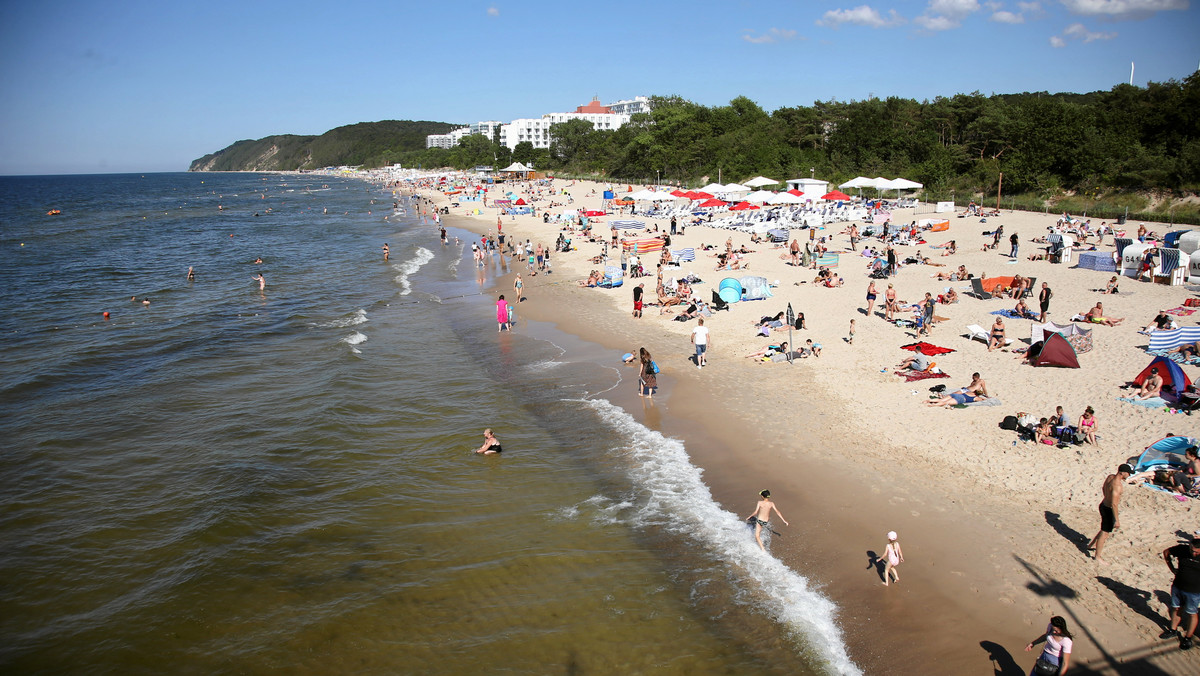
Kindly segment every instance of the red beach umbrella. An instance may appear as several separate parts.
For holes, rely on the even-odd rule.
[[[518,205],[524,205],[528,204],[522,199],[524,198],[520,198],[513,204]]]
[[[799,197],[803,196],[805,194],[803,192],[797,189],[794,188],[787,191],[788,193],[793,195]]]
[[[731,211],[738,210],[755,210],[760,208],[745,201],[743,201],[729,208]]]
[[[829,200],[841,200],[843,201],[852,199],[851,197],[839,191],[835,190],[822,196],[822,199]]]
[[[687,195],[688,194],[678,189],[675,190],[671,191],[671,193],[670,194],[676,197],[686,197]]]
[[[715,198],[711,198],[697,206],[701,208],[706,208],[726,206],[726,202]]]
[[[694,194],[694,199],[712,199],[716,196],[706,192],[699,191]]]

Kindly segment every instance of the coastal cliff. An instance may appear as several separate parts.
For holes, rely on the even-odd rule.
[[[329,166],[358,165],[380,166],[391,163],[402,152],[424,149],[427,134],[445,134],[456,126],[445,122],[388,120],[362,123],[335,128],[318,136],[308,135],[274,135],[255,140],[240,140],[223,149],[196,159],[189,165],[189,171],[270,171],[312,169]]]

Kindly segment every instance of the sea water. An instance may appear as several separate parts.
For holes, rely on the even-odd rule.
[[[515,333],[497,333],[493,283],[509,262],[491,255],[481,269],[471,260],[467,231],[454,230],[446,247],[415,204],[389,187],[331,175],[153,174],[0,178],[0,655],[0,671],[24,673],[612,673],[858,673],[846,655],[833,606],[798,573],[758,551],[743,522],[715,504],[681,442],[648,428],[608,399],[630,374],[597,347],[519,319]],[[495,430],[505,448],[501,456],[476,456],[485,426]]]

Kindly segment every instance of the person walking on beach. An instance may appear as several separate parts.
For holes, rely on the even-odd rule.
[[[852,318],[850,321],[848,335],[847,339],[847,343],[852,345],[853,343],[855,332],[855,324],[856,320]]]
[[[497,310],[498,332],[504,331],[504,330],[509,328],[509,311],[507,302],[504,295],[502,293],[498,299],[496,308]]]
[[[645,283],[641,283],[633,289],[633,302],[634,306],[633,311],[633,317],[638,318],[642,318],[644,287]]]
[[[893,284],[889,283],[887,290],[885,293],[885,317],[887,322],[893,322],[895,317],[894,316],[897,309],[897,294],[894,288]]]
[[[903,553],[898,541],[898,537],[896,531],[891,531],[887,533],[888,543],[885,547],[883,559],[885,563],[883,586],[889,586],[889,577],[898,583],[899,579],[898,574],[894,568],[904,561]]]
[[[1066,673],[1069,666],[1073,643],[1073,635],[1068,631],[1065,619],[1060,616],[1053,616],[1044,634],[1025,645],[1025,652],[1031,652],[1037,644],[1044,642],[1046,645],[1030,673],[1030,676],[1061,676]]]
[[[1018,259],[1019,242],[1019,238],[1018,233],[1015,232],[1011,234],[1009,239],[1011,246],[1010,258],[1014,260]]]
[[[704,326],[704,320],[701,316],[698,320],[698,325],[692,329],[691,341],[695,347],[695,357],[698,370],[706,365],[706,354],[709,341],[709,332],[708,328]]]
[[[757,503],[754,512],[745,520],[749,523],[754,525],[754,536],[761,550],[765,552],[765,547],[761,535],[763,528],[770,529],[770,521],[772,510],[777,515],[785,525],[790,525],[770,498],[770,491],[765,489],[759,492],[761,499]]]
[[[877,289],[873,278],[869,283],[866,293],[866,300],[867,304],[866,309],[866,314],[869,318],[873,312],[874,304],[877,297]]]
[[[515,278],[514,285],[514,293],[517,298],[517,303],[521,303],[524,299],[522,294],[523,290],[523,284],[520,273],[518,273]]]
[[[1039,322],[1044,323],[1049,310],[1049,305],[1053,294],[1047,282],[1043,282],[1039,294],[1039,301],[1040,309]]]
[[[653,394],[657,387],[657,367],[650,354],[643,346],[639,351],[640,372],[639,373],[639,397],[652,398]]]
[[[1086,549],[1095,551],[1094,558],[1097,562],[1106,563],[1102,557],[1103,547],[1114,530],[1120,527],[1119,516],[1119,503],[1122,495],[1125,482],[1133,472],[1132,466],[1123,462],[1118,468],[1116,473],[1108,476],[1104,481],[1102,488],[1103,497],[1099,507],[1101,518],[1101,529],[1089,543]]]
[[[897,274],[898,271],[896,263],[896,254],[893,246],[889,244],[886,250],[886,255],[888,276],[893,277]]]
[[[1200,535],[1193,534],[1190,543],[1178,544],[1163,551],[1163,557],[1174,576],[1171,588],[1170,615],[1170,626],[1160,635],[1160,639],[1180,638],[1180,649],[1191,650],[1198,623],[1198,612],[1200,612]],[[1185,633],[1181,636],[1179,629],[1182,621],[1182,615],[1189,615],[1190,619]],[[1174,566],[1171,559],[1175,560]]]

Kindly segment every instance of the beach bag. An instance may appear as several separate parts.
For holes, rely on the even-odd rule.
[[[1056,676],[1059,672],[1059,666],[1040,656],[1034,666],[1032,673],[1036,676]]]
[[[656,375],[660,373],[660,370],[656,362],[652,360],[650,363],[650,372]]]
[[[1009,415],[1005,417],[999,425],[1000,428],[1011,431],[1016,431],[1018,428],[1018,420],[1016,416]]]

